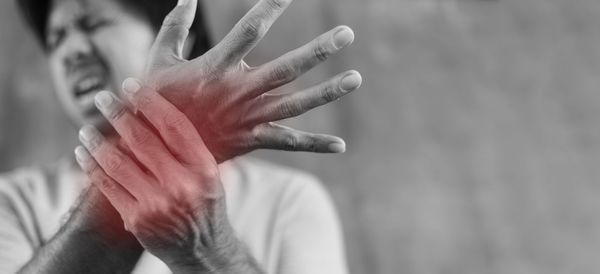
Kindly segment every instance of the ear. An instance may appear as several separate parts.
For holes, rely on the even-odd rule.
[[[196,34],[191,32],[190,32],[188,36],[184,45],[183,51],[182,53],[185,59],[188,59],[190,55],[193,48],[194,44],[196,41]]]

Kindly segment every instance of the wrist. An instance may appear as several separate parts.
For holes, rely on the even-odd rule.
[[[197,252],[189,256],[179,257],[179,260],[174,260],[167,264],[171,269],[174,274],[201,273],[221,274],[244,273],[262,273],[257,263],[244,244],[237,239],[233,239],[231,243],[211,251]]]
[[[97,245],[99,247],[105,249],[116,256],[124,255],[114,251],[119,251],[137,253],[141,254],[143,249],[134,236],[123,228],[124,226],[120,216],[110,203],[96,187],[92,186],[82,194],[77,205],[73,210],[72,214],[68,220],[70,233]]]

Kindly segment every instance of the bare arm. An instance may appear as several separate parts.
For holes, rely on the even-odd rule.
[[[93,186],[83,193],[79,203],[68,221],[53,238],[36,252],[31,260],[17,272],[37,274],[44,273],[87,273],[91,274],[110,273],[130,273],[142,253],[143,249],[132,235],[124,230],[120,216],[96,187]]]
[[[309,110],[338,99],[359,87],[362,81],[359,72],[348,71],[315,86],[299,92],[279,94],[269,92],[292,81],[351,43],[355,36],[348,27],[338,27],[322,35],[308,44],[259,67],[250,67],[242,59],[263,37],[271,25],[290,3],[290,0],[262,0],[240,21],[223,41],[204,55],[193,60],[184,60],[180,55],[197,4],[195,0],[182,1],[166,19],[155,43],[149,66],[149,78],[144,84],[156,90],[171,102],[189,118],[218,162],[261,148],[300,151],[328,152],[332,153],[341,152],[346,148],[342,139],[332,136],[303,132],[272,123],[276,121],[300,115]],[[96,189],[91,189],[84,197],[72,217],[50,241],[36,252],[33,258],[21,269],[20,273],[83,273],[114,273],[125,272],[132,269],[143,249],[131,235],[124,230],[120,216]],[[107,222],[95,222],[98,215]],[[214,117],[230,117],[215,120]]]

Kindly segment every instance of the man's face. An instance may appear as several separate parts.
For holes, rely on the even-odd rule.
[[[70,118],[79,126],[86,124],[93,124],[98,125],[104,120],[94,106],[94,95],[101,90],[108,90],[120,95],[120,84],[126,77],[140,77],[143,72],[147,57],[155,35],[148,21],[125,7],[116,0],[54,0],[49,14],[47,44],[49,51],[48,55],[53,79],[58,97]]]

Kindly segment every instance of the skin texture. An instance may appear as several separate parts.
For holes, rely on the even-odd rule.
[[[81,128],[80,138],[87,150],[80,146],[76,150],[76,156],[82,168],[120,214],[127,229],[132,232],[144,248],[165,262],[174,273],[260,273],[260,269],[235,236],[226,214],[225,193],[220,181],[217,163],[204,144],[191,122],[171,104],[157,93],[148,90],[137,93],[133,89],[130,101],[148,120],[157,133],[147,126],[131,112],[110,92],[101,92],[96,98],[99,109],[131,149],[133,157],[123,152],[92,126]]]
[[[348,71],[318,85],[302,91],[282,94],[273,94],[268,92],[292,81],[354,41],[354,34],[350,28],[342,26],[322,35],[306,45],[259,67],[250,67],[242,60],[264,36],[270,27],[289,5],[292,0],[263,0],[250,10],[221,42],[202,56],[189,61],[182,58],[182,50],[197,7],[197,1],[190,1],[176,8],[168,15],[153,47],[144,85],[162,94],[187,116],[198,130],[207,146],[218,162],[260,148],[284,150],[338,153],[345,151],[345,142],[337,137],[303,132],[278,125],[271,122],[297,116],[311,109],[331,102],[358,88],[363,80],[357,71]]]
[[[143,105],[132,99],[128,126],[119,127],[109,119],[118,135],[104,137],[102,144],[109,144],[122,159],[129,159],[139,166],[117,175],[110,167],[119,166],[90,150],[97,161],[95,168],[84,165],[86,171],[93,170],[103,178],[91,176],[93,184],[74,208],[72,216],[59,233],[44,246],[19,273],[80,273],[85,269],[86,273],[126,273],[134,266],[144,246],[179,272],[217,273],[221,270],[230,273],[251,273],[259,271],[251,257],[231,234],[230,227],[224,220],[224,204],[217,175],[213,173],[215,164],[259,148],[322,152],[342,152],[345,148],[343,141],[336,137],[302,132],[271,123],[278,120],[299,115],[313,108],[335,100],[359,87],[362,80],[358,72],[350,71],[334,77],[320,85],[294,93],[278,95],[268,93],[273,89],[291,81],[352,42],[354,35],[348,27],[338,27],[304,46],[260,67],[250,68],[242,59],[256,45],[276,19],[290,4],[290,0],[261,0],[218,45],[202,56],[193,60],[184,60],[182,52],[197,4],[195,0],[182,1],[165,20],[155,42],[146,46],[149,26],[137,16],[112,1],[59,0],[54,7],[51,18],[51,29],[66,29],[57,43],[49,55],[58,94],[66,110],[77,124],[91,123],[102,130],[95,136],[112,132],[96,114],[85,116],[90,113],[89,101],[96,92],[95,88],[85,94],[86,100],[76,96],[72,88],[80,84],[67,65],[70,57],[91,58],[74,68],[106,77],[100,88],[114,89],[115,83],[128,76],[138,76],[140,80],[130,79],[123,84],[126,90],[141,89],[169,103],[172,110],[167,112],[144,111]],[[139,185],[156,185],[154,192],[167,195],[158,206],[146,200],[134,210],[120,205],[107,189],[108,185],[124,187],[130,180]],[[141,124],[155,134],[165,147],[156,144],[152,153],[141,153],[137,149],[152,138],[140,139],[125,134],[133,124]],[[100,9],[123,13],[111,24],[101,24],[92,30],[77,22],[93,10],[95,14],[103,14]],[[165,213],[176,209],[163,207],[178,193],[194,193],[182,207],[189,213],[187,222]],[[174,148],[196,151],[205,165],[188,164]],[[173,224],[174,230],[162,230],[149,225],[149,220],[155,217]],[[151,122],[156,113],[171,119],[162,124],[170,126],[164,129]],[[185,177],[172,178],[163,175],[173,174],[174,166],[183,166]],[[174,186],[174,193],[162,191],[159,181]],[[171,138],[168,131],[182,128],[186,129]],[[190,245],[200,238],[203,243],[213,243],[205,246]],[[193,182],[199,185],[198,189],[188,191]],[[81,14],[68,21],[67,14]],[[169,138],[187,140],[184,145]],[[143,158],[157,152],[161,157]],[[145,69],[138,58],[147,61]],[[129,52],[130,57],[116,51]],[[126,225],[133,234],[122,229]]]

